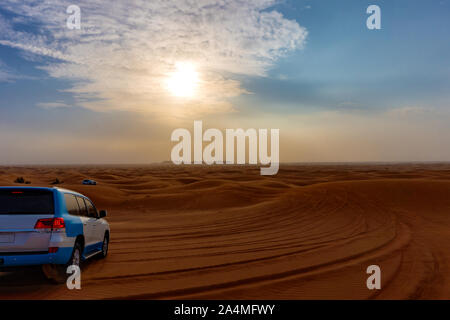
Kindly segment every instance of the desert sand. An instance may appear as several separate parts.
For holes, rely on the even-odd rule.
[[[37,270],[30,269],[0,274],[0,299],[318,299],[450,299],[450,164],[386,164],[282,165],[277,176],[259,176],[259,168],[242,166],[178,166],[161,164],[144,166],[60,166],[0,167],[0,186],[15,185],[13,181],[20,175],[31,182],[31,186],[48,186],[56,178],[62,181],[61,187],[78,191],[93,199],[99,209],[108,209],[112,235],[108,259],[85,262],[82,275],[82,289],[70,291],[63,285],[53,285],[46,282]],[[366,268],[373,263],[381,267],[382,290],[368,290],[366,286]],[[81,181],[86,178],[95,179],[99,184],[95,186],[82,186]]]

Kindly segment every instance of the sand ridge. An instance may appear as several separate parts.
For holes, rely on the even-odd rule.
[[[169,299],[173,298],[240,299],[450,299],[450,164],[375,164],[311,165],[282,165],[277,176],[260,176],[258,167],[238,166],[184,166],[162,165],[136,166],[60,166],[0,167],[0,185],[12,185],[16,177],[22,176],[37,186],[47,186],[56,178],[64,182],[61,187],[78,191],[93,199],[99,208],[108,210],[112,233],[110,256],[104,261],[91,261],[86,263],[83,274],[81,291],[69,291],[66,287],[49,285],[33,270],[0,274],[0,298],[51,299]],[[366,267],[376,263],[382,268],[382,291],[372,291],[366,288]],[[98,186],[84,186],[79,183],[86,178],[96,179]]]

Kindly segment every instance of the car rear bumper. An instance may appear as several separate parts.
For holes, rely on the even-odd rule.
[[[50,264],[66,264],[69,260],[72,254],[73,248],[69,247],[63,247],[58,249],[58,252],[54,253],[42,252],[26,252],[4,253],[0,252],[0,268],[4,267],[25,266],[37,265]]]

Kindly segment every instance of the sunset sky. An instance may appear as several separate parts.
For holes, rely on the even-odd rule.
[[[0,164],[117,163],[146,163],[169,160],[171,147],[170,133],[178,127],[192,128],[193,120],[202,120],[205,127],[224,128],[280,128],[280,162],[308,161],[450,161],[450,1],[380,0],[321,1],[277,0],[210,0],[36,1],[1,0],[0,6]],[[366,8],[372,4],[380,5],[382,15],[382,30],[368,30]],[[81,30],[68,30],[66,8],[73,3],[81,8]]]

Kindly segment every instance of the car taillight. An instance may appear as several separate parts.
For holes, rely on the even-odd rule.
[[[65,228],[65,223],[63,218],[54,218],[53,220],[53,224],[52,228],[55,229],[60,229]]]
[[[56,253],[57,252],[59,248],[57,247],[49,247],[48,250],[49,253]]]
[[[65,223],[63,218],[48,218],[44,219],[39,219],[36,223],[34,229],[60,229],[65,228]]]
[[[36,223],[34,228],[37,229],[41,229],[52,228],[53,223],[53,219],[52,218],[50,219],[39,219]]]

